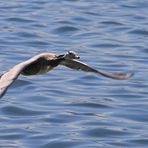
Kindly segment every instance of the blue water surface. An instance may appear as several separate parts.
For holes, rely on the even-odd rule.
[[[58,67],[47,74],[31,77],[20,76],[0,101],[0,147],[5,148],[109,148],[130,147],[139,148],[148,147],[148,72],[148,9],[148,0],[128,0],[124,1],[120,0],[61,0],[23,0],[3,1],[0,2],[0,72],[2,73],[8,70],[16,64],[42,52],[52,52],[58,54],[64,53],[69,50],[75,50],[79,55],[82,61],[97,68],[101,68],[109,71],[124,72],[135,72],[135,75],[131,79],[120,81],[110,79],[93,74],[79,71],[74,71],[64,67]]]

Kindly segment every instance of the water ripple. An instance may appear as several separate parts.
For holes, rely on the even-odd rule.
[[[126,147],[147,147],[148,143],[147,136],[148,127],[147,110],[148,103],[147,94],[148,81],[147,58],[148,48],[147,39],[148,34],[147,25],[148,10],[147,12],[148,1],[122,1],[102,0],[98,1],[82,0],[65,0],[61,1],[55,0],[35,0],[31,1],[17,0],[11,1],[0,1],[0,26],[1,30],[0,39],[0,69],[2,74],[14,65],[27,59],[36,54],[43,52],[53,52],[59,54],[67,52],[69,50],[75,50],[80,56],[82,61],[98,69],[100,68],[111,71],[126,72],[134,71],[135,74],[133,78],[123,81],[113,80],[94,74],[71,70],[65,67],[58,67],[47,74],[31,77],[20,76],[10,88],[7,93],[0,101],[0,147],[22,148],[31,147],[47,148],[50,147],[71,148]]]
[[[75,27],[69,26],[62,26],[64,27],[59,27],[53,30],[54,33],[60,34],[64,34],[69,32],[69,33],[79,30]]]

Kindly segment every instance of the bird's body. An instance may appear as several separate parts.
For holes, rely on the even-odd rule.
[[[79,70],[96,73],[103,75],[103,76],[115,79],[126,79],[132,76],[134,74],[132,73],[128,74],[120,73],[112,73],[101,70],[97,70],[93,68],[82,62],[78,61],[79,57],[75,52],[71,51],[67,52],[69,53],[58,55],[51,53],[42,53],[31,58],[30,59],[23,62],[14,66],[14,67],[7,72],[1,75],[0,78],[0,97],[2,97],[8,88],[17,78],[20,74],[28,76],[33,75],[43,74],[51,70],[57,66],[60,65],[62,65],[72,69]]]
[[[28,65],[28,66],[23,69],[21,73],[22,74],[27,76],[32,75],[44,74],[45,73],[52,69],[59,64],[58,61],[56,65],[56,63],[50,63],[50,61],[53,61],[51,60],[58,57],[54,54],[47,53],[43,53],[37,56],[38,60],[36,60]]]

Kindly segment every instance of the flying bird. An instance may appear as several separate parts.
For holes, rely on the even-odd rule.
[[[51,53],[42,53],[35,56],[25,61],[18,64],[13,67],[8,71],[0,76],[0,98],[4,95],[7,90],[11,85],[18,77],[21,74],[27,76],[34,75],[43,74],[51,70],[59,65],[62,65],[72,69],[85,71],[86,72],[91,72],[102,75],[106,77],[116,79],[120,79],[120,80],[129,78],[134,74],[132,73],[113,73],[98,69],[95,69],[82,62],[77,59],[81,58],[73,51],[68,51],[67,53],[58,55]]]

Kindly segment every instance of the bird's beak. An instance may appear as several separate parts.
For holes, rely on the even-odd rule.
[[[78,56],[76,56],[75,59],[80,59],[80,57]]]

